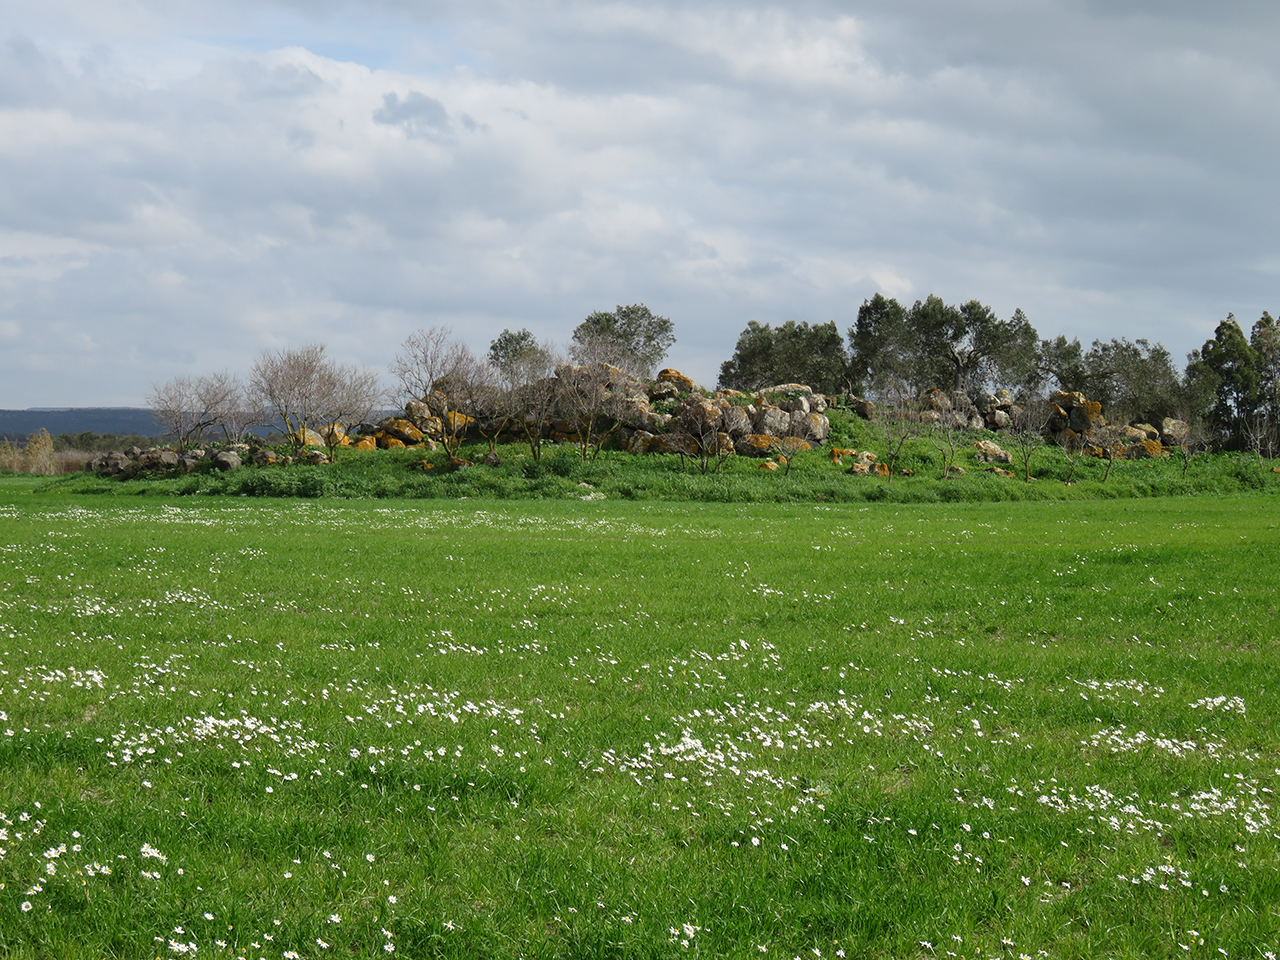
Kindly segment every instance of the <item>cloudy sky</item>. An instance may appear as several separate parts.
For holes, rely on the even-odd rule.
[[[1159,339],[1181,359],[1231,310],[1247,327],[1266,309],[1277,312],[1280,88],[1273,40],[1280,35],[1280,4],[1242,0],[790,0],[617,0],[3,0],[0,28],[0,407],[142,405],[150,384],[181,373],[244,372],[261,351],[322,341],[334,355],[385,370],[405,336],[419,328],[447,324],[480,353],[506,326],[562,342],[589,312],[640,301],[673,320],[678,340],[667,361],[710,386],[748,320],[852,323],[860,302],[878,291],[909,301],[935,293],[954,303],[977,297],[1005,317],[1021,306],[1042,336]]]

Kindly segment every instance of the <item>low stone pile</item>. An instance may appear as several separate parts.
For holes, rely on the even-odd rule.
[[[152,448],[145,450],[132,446],[123,451],[113,451],[96,454],[86,462],[84,470],[100,476],[128,479],[149,474],[164,474],[178,472],[192,472],[202,461],[211,461],[218,470],[234,470],[242,465],[241,455],[250,449],[244,445],[233,445],[230,449],[219,451],[196,449],[178,452],[165,448]]]
[[[1186,422],[1170,417],[1163,418],[1159,428],[1144,422],[1136,422],[1128,425],[1107,423],[1100,403],[1088,400],[1079,392],[1058,391],[1050,396],[1050,413],[1045,429],[1057,443],[1067,449],[1079,449],[1091,455],[1115,459],[1143,459],[1169,456],[1169,450],[1186,442],[1191,430]]]

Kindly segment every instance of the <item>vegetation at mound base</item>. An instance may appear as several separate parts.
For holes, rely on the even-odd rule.
[[[754,458],[733,456],[701,473],[696,460],[669,454],[634,455],[609,450],[585,462],[572,446],[550,447],[538,462],[531,459],[524,444],[498,445],[499,467],[482,464],[488,446],[480,444],[461,450],[475,465],[450,471],[445,451],[337,449],[334,464],[245,467],[222,474],[208,461],[189,474],[122,481],[85,474],[69,475],[44,484],[41,491],[108,494],[381,498],[608,499],[741,502],[934,502],[1126,498],[1158,496],[1211,495],[1280,490],[1276,462],[1243,453],[1198,454],[1185,463],[1180,456],[1108,463],[1096,457],[1066,456],[1061,448],[1037,444],[1030,450],[1032,483],[991,473],[989,464],[978,462],[974,442],[993,437],[984,431],[952,432],[955,460],[966,473],[943,479],[944,458],[953,455],[926,436],[907,436],[892,477],[849,476],[847,463],[833,464],[829,448],[795,454],[785,468],[769,473]],[[880,426],[833,412],[831,446],[875,451],[883,462],[891,458],[890,441]]]
[[[0,953],[7,957],[659,957],[1268,957],[1280,949],[1276,655],[1280,544],[1272,496],[1115,503],[890,505],[472,504],[29,497],[28,478],[0,483]]]

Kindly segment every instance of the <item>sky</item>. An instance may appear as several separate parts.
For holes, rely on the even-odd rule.
[[[408,335],[445,325],[481,355],[505,327],[563,344],[588,313],[640,302],[673,321],[676,340],[666,362],[710,387],[748,321],[853,324],[860,303],[879,292],[908,303],[935,294],[954,304],[977,298],[1006,318],[1020,307],[1043,337],[1151,339],[1183,358],[1231,311],[1246,329],[1277,302],[1280,114],[1280,4],[1247,0],[789,0],[616,0],[3,0],[0,32],[0,406],[142,406],[154,382],[223,370],[243,375],[262,352],[323,342],[333,357],[385,371]]]

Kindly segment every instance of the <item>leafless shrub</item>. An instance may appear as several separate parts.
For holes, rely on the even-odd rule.
[[[192,446],[208,428],[234,418],[236,407],[242,405],[243,387],[237,379],[225,372],[195,377],[180,374],[161,384],[152,384],[152,390],[146,401],[165,436],[173,437],[180,451]]]
[[[332,423],[349,423],[365,419],[384,401],[385,395],[376,372],[355,364],[340,364],[325,358],[325,346],[313,344],[295,350],[287,349],[262,354],[253,365],[250,382],[250,392],[256,402],[273,412],[283,425],[295,450],[305,445],[307,432]],[[331,455],[338,440],[335,431],[325,431]]]

